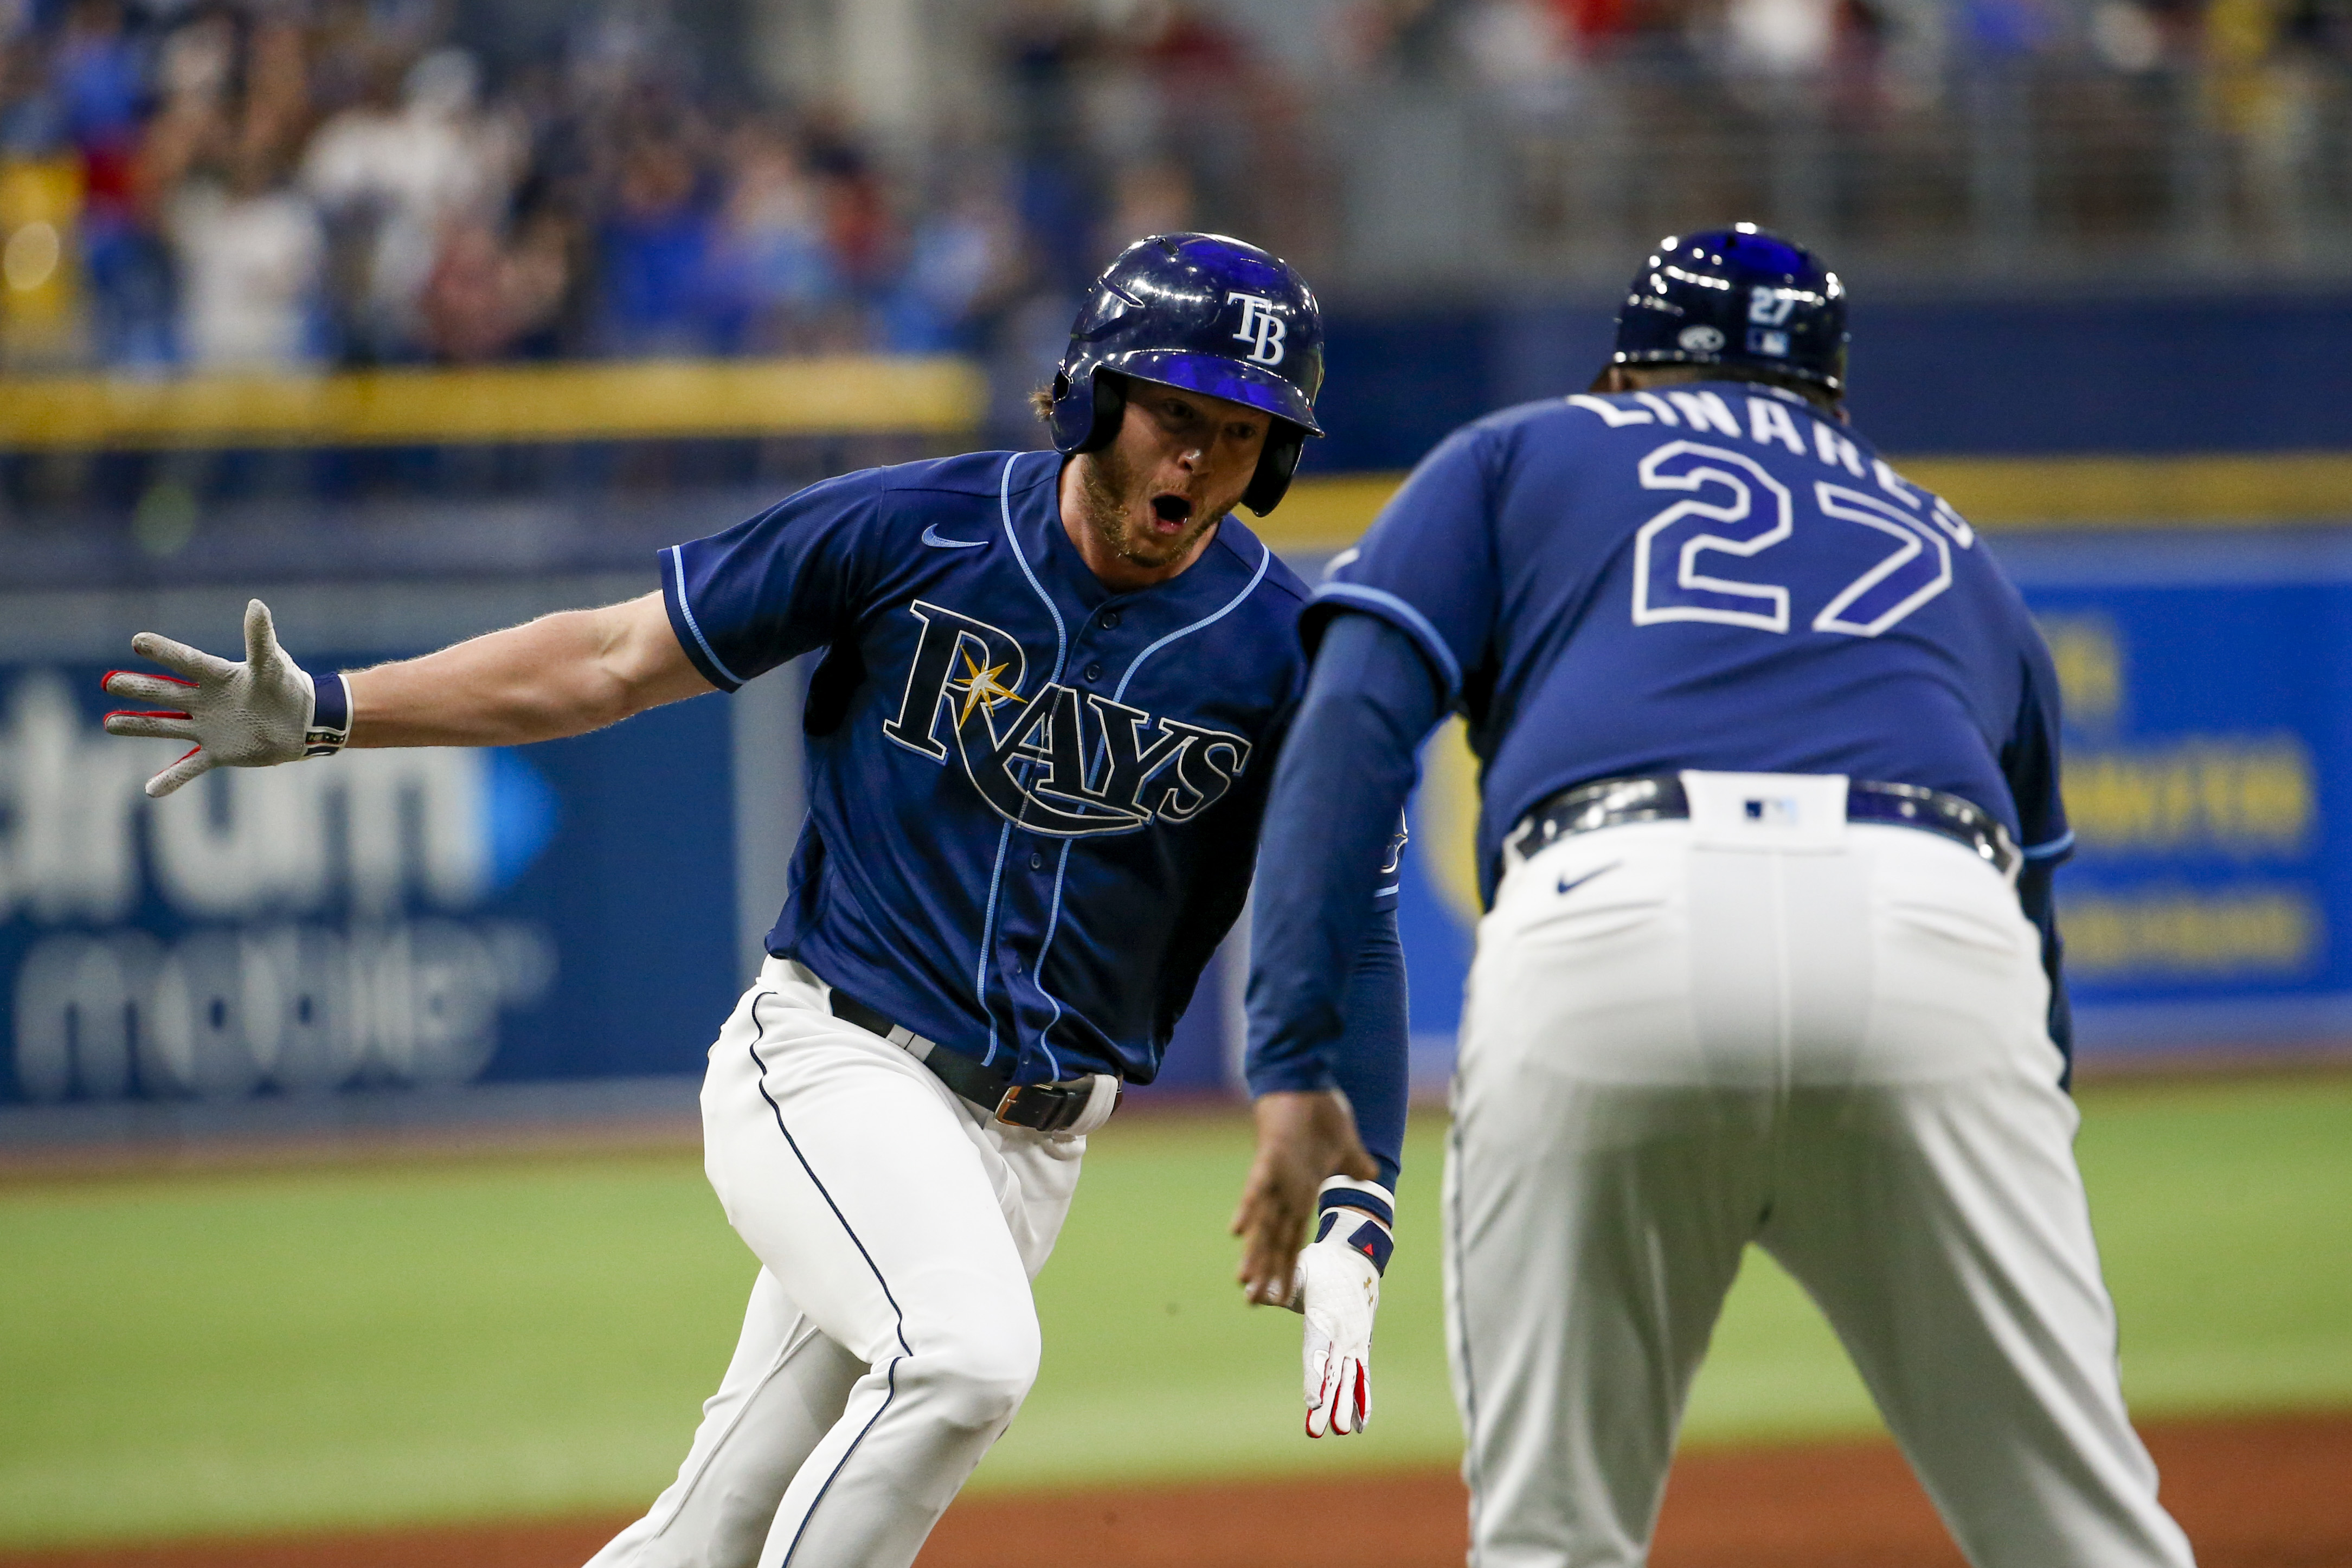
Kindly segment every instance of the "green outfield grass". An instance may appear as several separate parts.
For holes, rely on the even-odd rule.
[[[727,1355],[753,1265],[722,1221],[692,1154],[538,1159],[0,1186],[0,1545],[632,1508],[667,1480]],[[1047,1359],[1037,1390],[976,1483],[993,1489],[1181,1476],[1451,1461],[1458,1440],[1444,1376],[1434,1236],[1441,1123],[1416,1121],[1402,1200],[1405,1236],[1385,1291],[1376,1364],[1377,1420],[1361,1439],[1310,1444],[1297,1435],[1297,1319],[1239,1306],[1223,1228],[1247,1147],[1239,1119],[1136,1119],[1098,1140],[1061,1249],[1039,1284]],[[2095,1089],[2080,1147],[2124,1329],[2126,1378],[2138,1415],[2352,1404],[2352,1079],[2326,1079]],[[1820,1319],[1783,1276],[1752,1253],[1693,1402],[1691,1436],[1710,1443],[1868,1429],[1875,1418]]]

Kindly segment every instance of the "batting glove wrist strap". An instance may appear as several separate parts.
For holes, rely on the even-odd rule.
[[[1382,1276],[1394,1247],[1393,1235],[1389,1227],[1359,1212],[1334,1209],[1324,1211],[1318,1223],[1315,1243],[1333,1242],[1368,1259],[1377,1274]]]
[[[306,757],[329,756],[342,749],[348,741],[352,716],[349,689],[344,677],[339,673],[314,678],[311,716],[304,733]]]
[[[1377,1219],[1385,1226],[1393,1226],[1395,1205],[1394,1194],[1385,1186],[1344,1176],[1332,1176],[1324,1182],[1318,1194],[1318,1208],[1327,1216],[1335,1209],[1350,1208],[1360,1210]]]

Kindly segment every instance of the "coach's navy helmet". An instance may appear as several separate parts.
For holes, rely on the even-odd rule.
[[[1843,393],[1847,356],[1846,295],[1841,280],[1805,248],[1747,223],[1736,226],[1664,239],[1634,278],[1617,319],[1613,364],[1678,363],[1738,365],[1772,372]]]
[[[1257,247],[1220,235],[1181,233],[1150,237],[1129,247],[1101,273],[1076,321],[1052,389],[1051,428],[1055,447],[1066,454],[1100,449],[1118,435],[1125,406],[1123,376],[1167,384],[1253,406],[1273,416],[1263,456],[1243,502],[1260,514],[1269,511],[1286,489],[1307,435],[1322,435],[1312,408],[1324,375],[1319,307],[1306,283],[1287,263]]]

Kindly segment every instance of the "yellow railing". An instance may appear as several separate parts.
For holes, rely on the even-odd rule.
[[[1927,458],[1894,461],[1903,475],[1948,499],[1976,525],[1989,531],[2113,530],[2154,527],[2251,527],[2352,522],[2352,453],[2323,452],[2163,458]],[[1339,548],[1358,539],[1404,476],[1388,473],[1302,479],[1273,516],[1252,525],[1279,549],[1304,552]]]
[[[2249,455],[2192,455],[2158,458],[1922,458],[1896,464],[1905,474],[1951,500],[1965,515],[1989,530],[2053,527],[2081,529],[2337,522],[2352,520],[2352,452],[2308,452]]]
[[[198,377],[163,381],[84,377],[0,378],[0,451],[405,445],[881,434],[968,437],[980,426],[986,395],[982,374],[969,361],[949,357],[844,356],[775,360],[591,363],[449,369],[406,368],[299,377]],[[1896,465],[1988,531],[2284,524],[2352,521],[2352,452],[2151,458],[1921,458]],[[1360,537],[1402,477],[1395,472],[1302,479],[1259,531],[1286,551],[1334,550]]]
[[[969,362],[952,358],[835,357],[784,360],[598,363],[449,369],[394,369],[310,377],[204,377],[158,382],[89,377],[0,380],[0,450],[393,445],[900,433],[952,436],[976,428],[985,402],[982,377]]]

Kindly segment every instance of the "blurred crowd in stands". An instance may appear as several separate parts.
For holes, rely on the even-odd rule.
[[[1186,138],[1198,158],[1236,164],[1255,145],[1248,61],[1230,31],[1174,16],[1142,28],[1103,26],[1084,8],[1013,10],[993,40],[1016,107],[996,145],[951,147],[886,172],[837,104],[786,105],[774,94],[709,89],[688,39],[629,10],[583,13],[541,57],[489,75],[433,0],[268,0],[262,3],[0,0],[0,347],[11,370],[99,366],[131,374],[560,357],[975,351],[1034,317],[1065,329],[1073,291],[1127,237],[1199,222],[1191,172],[1150,152],[1161,100],[1207,105],[1213,133]],[[1108,63],[1145,79],[1123,83],[1116,169],[1084,131],[1075,82]]]
[[[1311,263],[1342,221],[1328,139],[1303,132],[1314,101],[1433,80],[1550,112],[1608,61],[1666,56],[1708,62],[1716,76],[1814,80],[1864,62],[1886,94],[1932,95],[1960,56],[1992,60],[2064,49],[2122,75],[2189,68],[2221,73],[2217,112],[2255,123],[2286,100],[2307,60],[2344,58],[2351,0],[1298,0],[1284,46],[1244,24],[1248,6],[1156,0],[1003,0],[985,30],[1002,112],[986,127],[944,127],[918,155],[879,146],[839,104],[720,88],[656,8],[584,9],[536,56],[487,66],[439,0],[0,0],[0,354],[11,370],[99,367],[131,374],[592,355],[740,354],[866,350],[996,352],[1052,342],[1084,278],[1129,237],[1193,225],[1243,232]]]
[[[866,154],[822,119],[703,101],[684,72],[621,27],[588,28],[563,56],[492,82],[430,5],[329,0],[312,6],[198,5],[142,12],[116,0],[71,0],[53,15],[36,4],[0,49],[0,226],[5,226],[11,359],[91,362],[123,370],[391,363],[596,353],[634,355],[943,346],[990,278],[994,239],[950,209],[898,233]]]

